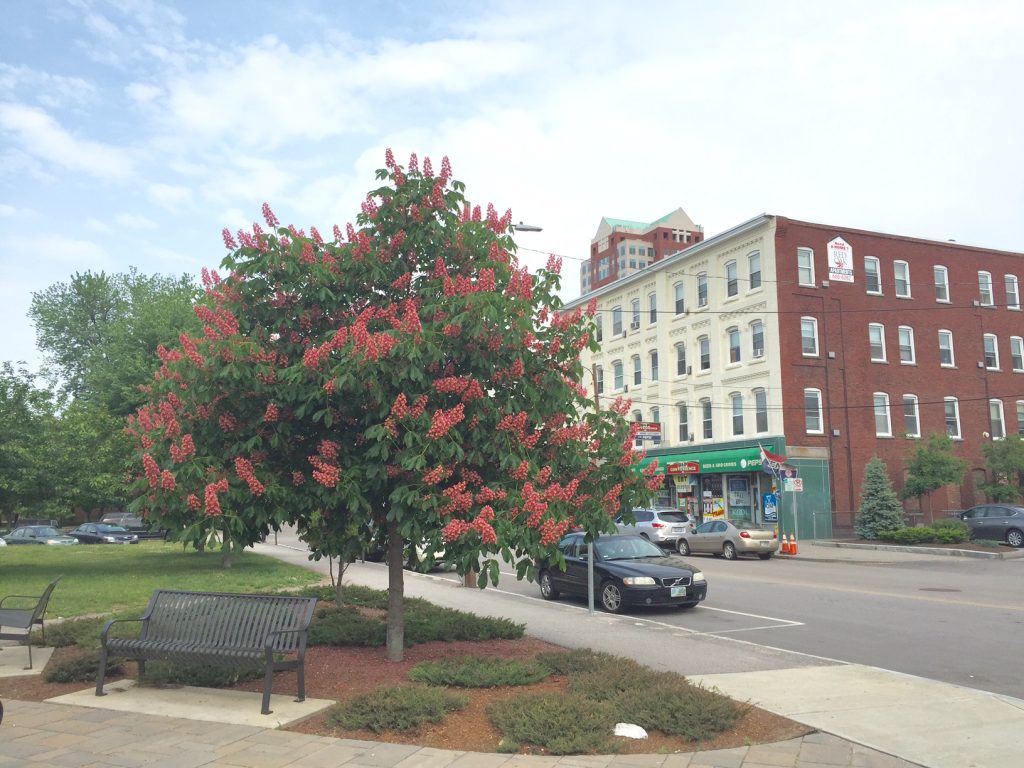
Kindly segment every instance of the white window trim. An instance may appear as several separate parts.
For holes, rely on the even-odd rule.
[[[710,398],[702,398],[699,402],[701,413],[701,440],[714,440],[714,409]],[[705,424],[710,423],[710,436],[705,436]],[[710,418],[705,419],[705,412],[706,410]]]
[[[738,261],[734,259],[725,263],[724,268],[725,278],[726,296],[725,301],[736,300],[740,295]],[[735,292],[730,294],[729,292],[731,279],[729,273],[730,266],[733,270],[735,275]]]
[[[885,339],[885,329],[883,324],[875,323],[868,323],[869,335],[869,358],[871,362],[887,363],[887,351]],[[871,334],[871,328],[878,328],[880,332],[881,346],[881,357],[877,358],[873,357]]]
[[[979,297],[979,305],[985,307],[994,307],[994,285],[991,273],[987,271],[978,271]],[[988,299],[986,302],[982,289],[982,276],[986,276],[988,279]]]
[[[898,345],[900,353],[900,361],[901,365],[916,365],[916,348],[913,328],[909,326],[901,326],[898,327]],[[905,362],[902,358],[902,346],[899,334],[904,331],[909,332],[910,360]]]
[[[765,326],[763,321],[759,320],[756,320],[751,322],[749,326],[751,337],[751,358],[753,361],[762,360],[765,358],[766,347],[765,332]],[[753,348],[755,336],[754,331],[754,327],[756,323],[761,323],[761,345],[760,354]]]
[[[940,356],[940,367],[949,368],[955,368],[956,366],[954,340],[954,336],[952,331],[948,329],[939,329],[938,333],[940,340],[939,346],[940,354],[941,356],[941,334],[945,333],[948,334],[950,343],[949,347],[951,360],[950,363],[943,363]]]
[[[697,273],[695,285],[697,301],[696,301],[698,309],[707,309],[709,305],[710,293],[710,289],[706,272]],[[702,302],[700,294],[700,289],[702,281],[704,286],[704,297]]]
[[[797,260],[798,282],[799,286],[812,287],[816,287],[815,269],[814,260],[814,254],[813,249],[806,247],[797,247]],[[810,272],[810,282],[804,282],[801,278],[800,254],[804,252],[810,256],[809,262]]]
[[[726,331],[726,337],[728,357],[727,367],[740,365],[743,361],[742,350],[742,333],[738,326],[730,326]],[[734,332],[737,334],[737,344],[733,348],[731,337]],[[738,360],[732,360],[732,352],[735,347],[737,351]]]
[[[822,395],[821,389],[816,388],[804,388],[804,425],[806,434],[824,434],[824,421]],[[816,396],[818,422],[820,428],[816,430],[810,429],[807,425],[807,397],[808,393],[814,393]]]
[[[1024,400],[1016,400],[1016,407],[1017,429],[1017,434],[1024,437]]]
[[[744,411],[743,394],[738,392],[734,392],[729,394],[730,406],[730,424],[733,436],[741,436],[745,434],[746,422]],[[737,415],[739,416],[741,424],[741,431],[737,432],[735,428]],[[737,411],[737,401],[739,405],[738,414]]]
[[[884,295],[880,263],[879,258],[872,256],[864,256],[865,290],[868,295]],[[869,272],[867,266],[869,262],[873,263],[875,268],[874,272],[878,282],[878,286],[877,290],[870,290],[868,287],[868,276]]]
[[[617,360],[612,362],[612,391],[622,390],[625,384],[625,371],[623,361]],[[617,378],[620,383],[615,383]]]
[[[1010,336],[1010,353],[1011,369],[1015,372],[1024,372],[1024,337],[1018,336]],[[1014,361],[1014,350],[1015,342],[1020,353],[1021,363],[1022,367],[1017,367]]]
[[[768,405],[767,389],[762,388],[758,388],[751,391],[754,402],[754,434],[767,434],[770,430],[770,411]],[[758,394],[763,396],[764,400],[765,430],[758,430],[758,417],[759,413],[758,406]]]
[[[943,429],[951,440],[963,440],[962,428],[960,420],[959,405],[958,397],[945,397],[943,401],[944,408],[943,413]],[[947,425],[945,412],[946,410],[946,405],[952,403],[956,422],[956,435],[949,435]]]
[[[912,288],[910,274],[910,268],[909,263],[903,260],[895,260],[893,264],[894,276],[894,294],[897,298],[912,299]],[[898,282],[896,278],[898,266],[902,264],[905,269],[906,283],[906,294],[901,294],[898,290]]]
[[[990,427],[993,431],[992,440],[1003,440],[1007,435],[1004,407],[1002,399],[993,398],[989,400],[989,415]],[[994,433],[992,417],[992,406],[997,404],[1000,426],[1003,435],[997,436]]]
[[[673,284],[673,309],[676,316],[684,315],[686,312],[685,285],[683,281],[679,281]],[[681,300],[682,304],[682,309],[678,309],[677,301],[679,300],[678,294],[680,291],[682,294]]]
[[[1006,290],[1007,298],[1007,309],[1014,311],[1021,311],[1020,298],[1020,288],[1019,281],[1016,275],[1006,274],[1004,277],[1004,290],[1008,282],[1012,282],[1014,286],[1014,302],[1011,304],[1010,297],[1010,292]]]
[[[686,353],[686,346],[685,342],[679,342],[674,345],[675,354],[674,359],[674,366],[676,373],[676,378],[688,376],[691,369],[689,359]],[[679,350],[683,349],[683,356],[685,365],[682,373],[679,373]]]
[[[905,393],[902,397],[904,428],[906,427],[906,406],[908,398],[913,401],[914,419],[917,427],[917,431],[913,433],[905,432],[905,436],[917,439],[921,438],[921,427],[919,403],[919,397],[913,394]]]
[[[943,285],[945,289],[946,299],[940,299],[936,294],[936,303],[951,303],[951,296],[949,280],[949,272],[947,267],[943,265],[935,265],[933,269],[933,279],[936,271],[941,269],[943,277]],[[936,289],[938,285],[936,282]]]
[[[818,325],[816,317],[805,316],[800,317],[800,326],[801,352],[803,357],[820,357],[820,347],[818,333]],[[804,339],[803,328],[805,322],[810,322],[813,328],[814,352],[806,352],[803,348],[803,337]]]
[[[710,336],[703,335],[697,339],[697,349],[698,375],[706,375],[711,373],[713,365]],[[708,352],[708,368],[703,368],[703,361],[702,340],[707,342]]]
[[[763,290],[764,284],[764,274],[762,266],[761,255],[759,251],[755,251],[747,255],[748,279],[748,292]],[[751,269],[751,262],[755,257],[757,258],[758,268],[757,272],[759,276],[759,284],[753,287],[751,278],[753,273]]]
[[[875,433],[876,437],[893,437],[892,429],[891,406],[889,395],[883,392],[873,392],[873,408],[872,413],[875,426]],[[887,422],[887,432],[879,432],[878,427],[878,407],[877,398],[884,398],[886,422]]]
[[[994,334],[989,334],[987,333],[983,335],[983,356],[985,369],[991,371],[1000,371],[1000,365],[998,343],[998,337]],[[985,343],[988,339],[992,339],[992,345],[994,361],[995,365],[991,366],[988,365]]]

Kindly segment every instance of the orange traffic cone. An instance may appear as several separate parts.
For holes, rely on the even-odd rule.
[[[797,538],[795,532],[790,541],[790,555],[797,555],[798,551]]]
[[[782,534],[782,540],[780,550],[782,554],[790,554],[788,538],[787,534]]]

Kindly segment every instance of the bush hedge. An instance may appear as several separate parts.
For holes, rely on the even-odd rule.
[[[969,540],[969,528],[963,521],[955,519],[942,519],[934,522],[927,526],[910,527],[892,531],[878,531],[878,539],[905,545],[913,545],[931,543],[961,543]]]

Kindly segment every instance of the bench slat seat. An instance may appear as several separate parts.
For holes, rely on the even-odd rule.
[[[102,653],[97,678],[96,696],[102,696],[108,655],[118,655],[137,661],[141,680],[147,660],[194,660],[223,662],[234,665],[262,661],[266,669],[261,714],[270,714],[269,705],[274,671],[295,669],[298,677],[298,701],[304,700],[304,658],[308,629],[316,603],[316,598],[270,595],[253,595],[175,590],[155,590],[144,615],[138,619],[108,621],[101,632]],[[110,637],[110,628],[118,622],[140,623],[138,637]]]

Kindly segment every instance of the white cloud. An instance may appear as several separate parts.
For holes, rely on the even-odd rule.
[[[132,163],[127,153],[119,148],[93,141],[77,139],[65,130],[52,118],[42,110],[18,104],[0,104],[0,127],[16,137],[26,152],[33,156],[66,169],[108,179],[122,179],[132,175]]]
[[[144,105],[152,102],[163,93],[162,89],[156,86],[142,83],[132,83],[125,87],[125,92],[127,96],[137,103]]]
[[[106,223],[92,217],[88,217],[85,221],[86,226],[93,230],[104,234],[112,232],[112,228]]]
[[[154,221],[144,216],[123,213],[116,216],[116,222],[120,225],[132,229],[150,229],[157,228],[158,224]]]
[[[58,75],[33,69],[26,66],[14,66],[0,61],[0,93],[4,93],[10,97],[17,97],[23,100],[34,100],[49,108],[56,108],[67,104],[80,105],[88,103],[95,99],[97,92],[93,84],[81,78]]]
[[[18,215],[19,211],[16,207],[11,205],[7,204],[0,203],[0,217],[6,218],[11,217]]]
[[[19,236],[9,237],[0,245],[5,253],[18,262],[33,264],[40,269],[46,266],[57,266],[63,271],[82,270],[89,269],[94,271],[109,268],[111,261],[108,253],[102,246],[89,240],[70,238],[59,235],[41,235],[36,237]]]
[[[192,203],[192,191],[186,187],[161,183],[152,183],[147,190],[147,194],[152,201],[163,208],[173,212]]]

